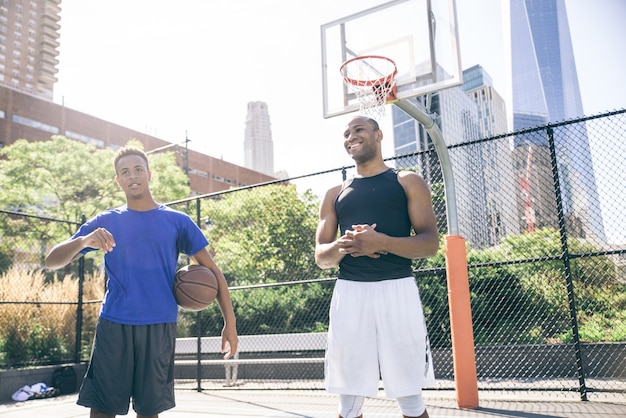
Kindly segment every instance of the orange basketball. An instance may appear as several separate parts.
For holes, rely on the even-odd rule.
[[[199,311],[205,309],[214,301],[217,296],[218,290],[218,282],[214,273],[209,269],[201,265],[192,264],[179,269],[176,274],[174,284],[174,295],[178,305],[186,310],[193,311]]]

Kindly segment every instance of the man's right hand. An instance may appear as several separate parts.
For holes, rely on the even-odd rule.
[[[104,252],[105,254],[111,252],[116,245],[113,235],[109,231],[104,228],[99,228],[94,231],[83,238],[83,242],[84,248],[95,248],[100,250]]]

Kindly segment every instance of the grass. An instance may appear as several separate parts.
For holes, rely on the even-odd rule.
[[[0,367],[6,368],[34,364],[60,362],[74,359],[78,293],[78,279],[69,275],[62,277],[50,277],[39,271],[26,271],[13,268],[0,276],[0,301],[2,302],[0,314]],[[83,301],[99,301],[83,306],[83,335],[81,346],[91,343],[104,290],[103,278],[99,276],[90,276],[85,279],[83,290]],[[86,349],[81,353],[81,357],[90,350]]]

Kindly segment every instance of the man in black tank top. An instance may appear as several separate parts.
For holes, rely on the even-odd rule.
[[[404,417],[428,418],[421,392],[423,387],[434,385],[432,360],[419,292],[412,274],[411,260],[435,255],[439,242],[430,191],[423,179],[414,172],[393,170],[385,165],[381,149],[383,134],[375,120],[360,115],[350,121],[344,133],[344,147],[355,162],[357,176],[327,191],[320,207],[315,256],[318,266],[324,269],[340,266],[331,304],[325,371],[325,386],[328,392],[340,394],[340,418],[361,417],[364,398],[377,396],[379,377],[383,379],[386,396],[396,398]]]

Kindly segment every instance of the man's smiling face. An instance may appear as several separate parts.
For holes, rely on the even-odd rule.
[[[362,117],[358,117],[351,120],[344,132],[344,147],[350,156],[356,161],[361,163],[371,160],[376,157],[380,140],[382,136],[381,131],[372,125],[367,118]]]

